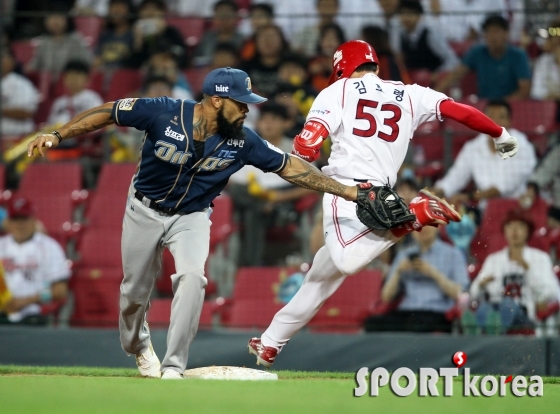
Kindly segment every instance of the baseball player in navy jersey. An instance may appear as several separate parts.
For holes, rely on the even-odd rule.
[[[207,281],[204,275],[204,265],[209,252],[211,202],[222,191],[231,175],[248,163],[264,171],[276,173],[293,184],[333,194],[347,200],[356,200],[358,191],[356,185],[345,185],[323,175],[319,170],[300,158],[286,154],[260,138],[253,130],[242,126],[248,110],[247,104],[261,103],[267,100],[252,92],[250,79],[245,72],[227,67],[211,71],[204,80],[202,102],[165,98],[123,99],[107,103],[80,114],[56,131],[38,136],[28,147],[28,156],[33,156],[35,149],[43,157],[45,148],[57,146],[61,141],[114,124],[134,127],[145,132],[138,169],[131,182],[123,223],[122,252],[124,276],[121,286],[119,327],[121,344],[125,352],[136,355],[137,366],[143,376],[167,379],[180,379],[186,367],[189,347],[196,333]],[[152,347],[146,317],[149,306],[149,298],[159,271],[162,251],[167,246],[175,260],[176,274],[172,275],[173,297],[167,343],[167,352],[161,364]]]

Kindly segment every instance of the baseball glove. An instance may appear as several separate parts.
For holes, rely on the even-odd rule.
[[[356,211],[358,217],[363,224],[369,228],[377,230],[386,230],[397,227],[408,222],[416,221],[416,216],[410,212],[407,206],[397,193],[388,185],[376,187],[369,183],[363,183],[358,185],[358,191]]]

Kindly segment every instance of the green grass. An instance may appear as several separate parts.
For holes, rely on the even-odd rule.
[[[558,378],[546,378],[543,398],[517,398],[510,395],[504,398],[494,397],[465,398],[461,396],[462,381],[454,382],[454,396],[449,398],[439,397],[420,398],[414,395],[406,398],[395,397],[388,389],[383,388],[379,397],[353,398],[354,373],[329,373],[277,371],[280,381],[207,381],[201,380],[165,381],[140,378],[136,370],[80,367],[38,367],[0,366],[0,414],[21,413],[104,413],[242,413],[275,414],[318,413],[322,414],[371,413],[502,413],[557,412],[560,401],[560,382]]]

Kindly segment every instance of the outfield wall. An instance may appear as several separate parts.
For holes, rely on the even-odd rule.
[[[489,374],[560,375],[560,339],[502,336],[481,336],[477,337],[427,334],[391,333],[342,335],[301,332],[285,348],[275,363],[275,369],[326,371],[355,371],[364,366],[373,367],[381,366],[391,370],[405,366],[415,370],[420,367],[451,367],[451,356],[458,351],[464,351],[468,357],[467,365],[473,373]],[[63,329],[8,327],[0,327],[0,364],[123,367],[135,367],[134,358],[126,356],[120,347],[118,331],[109,329]],[[255,358],[247,353],[247,339],[259,333],[250,331],[200,331],[191,347],[188,368],[215,365],[229,365],[254,367]],[[166,348],[166,330],[152,330],[152,343],[161,360]]]

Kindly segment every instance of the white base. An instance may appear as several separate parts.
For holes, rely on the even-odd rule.
[[[213,366],[207,367],[186,370],[184,373],[184,379],[201,379],[224,380],[278,380],[277,374],[249,368],[228,366]]]

